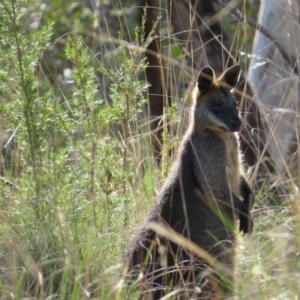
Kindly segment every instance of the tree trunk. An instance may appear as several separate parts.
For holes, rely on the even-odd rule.
[[[152,142],[154,155],[160,162],[160,155],[162,143],[163,124],[162,120],[164,113],[164,109],[170,105],[170,100],[168,97],[169,93],[168,92],[167,81],[164,76],[163,65],[161,58],[161,50],[159,26],[157,26],[155,30],[155,35],[157,36],[149,45],[145,54],[149,66],[146,69],[146,79],[150,85],[148,91],[150,122],[150,128],[152,132]],[[145,37],[146,39],[153,29],[153,26],[160,14],[160,1],[156,0],[142,0],[139,2],[141,6],[139,16],[141,23],[143,18],[145,18]],[[144,15],[144,7],[146,7],[146,15]]]
[[[297,150],[297,144],[294,143],[297,132],[295,124],[295,117],[299,109],[299,89],[298,76],[294,74],[293,70],[289,63],[284,59],[274,44],[261,32],[257,31],[254,46],[250,72],[249,76],[259,100],[264,104],[264,109],[266,116],[266,122],[265,126],[270,139],[268,147],[279,171],[283,170],[286,162],[291,152]],[[262,4],[259,16],[259,23],[273,34],[273,35],[281,44],[285,46],[285,50],[295,57],[298,57],[300,46],[299,9],[299,5],[298,1],[272,0],[264,0]]]

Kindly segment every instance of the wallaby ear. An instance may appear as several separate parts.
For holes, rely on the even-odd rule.
[[[241,71],[241,67],[238,65],[234,65],[226,70],[222,75],[220,79],[223,82],[233,88],[237,86],[240,77]]]
[[[207,66],[203,68],[202,68],[198,76],[198,88],[201,94],[202,95],[206,93],[212,86],[215,78],[215,74],[213,69],[211,67]]]

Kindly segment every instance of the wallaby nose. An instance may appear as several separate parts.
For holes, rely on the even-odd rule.
[[[240,128],[242,123],[240,119],[238,117],[234,118],[231,122],[231,125],[232,131],[238,131]]]

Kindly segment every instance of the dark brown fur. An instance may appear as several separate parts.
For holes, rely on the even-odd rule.
[[[184,290],[178,293],[175,299],[186,299],[192,296],[198,299],[214,299],[233,296],[233,285],[235,237],[235,220],[240,219],[240,230],[246,233],[252,231],[252,222],[250,214],[254,198],[245,178],[241,162],[238,137],[236,132],[241,125],[236,108],[236,103],[230,88],[234,87],[238,80],[240,69],[237,65],[225,71],[221,78],[216,80],[213,70],[207,66],[200,72],[197,85],[195,89],[191,124],[182,142],[177,160],[167,180],[164,185],[156,202],[146,219],[145,224],[138,233],[129,249],[128,262],[131,275],[137,278],[140,274],[141,284],[141,295],[147,291],[150,299],[159,299],[175,288],[180,288]],[[215,269],[205,261],[186,251],[183,247],[173,243],[155,232],[146,228],[147,224],[153,221],[162,223],[192,241],[230,269],[229,274],[217,274]],[[198,293],[194,294],[198,286]]]

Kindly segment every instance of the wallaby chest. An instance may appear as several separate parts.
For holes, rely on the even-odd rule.
[[[219,134],[209,130],[196,130],[192,137],[192,145],[194,152],[194,163],[193,165],[194,173],[200,188],[207,193],[216,197],[221,194],[224,189],[232,190],[238,197],[240,194],[240,177],[241,173],[238,137],[236,133],[231,133]]]
[[[241,166],[239,148],[239,144],[238,137],[237,133],[229,133],[224,139],[225,146],[226,152],[226,170],[228,178],[228,182],[230,186],[230,190],[232,190],[236,195],[240,195],[240,184]]]

